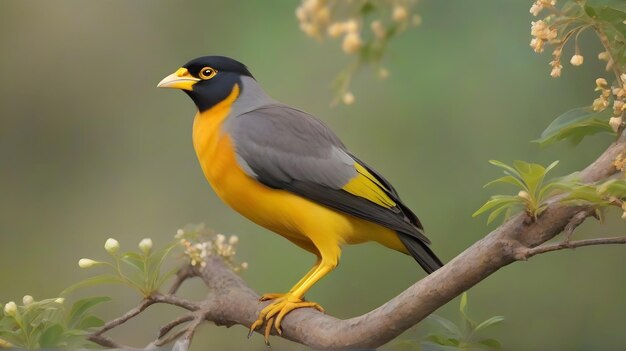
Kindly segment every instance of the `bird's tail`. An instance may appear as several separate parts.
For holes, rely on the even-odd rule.
[[[398,232],[398,235],[403,244],[404,244],[411,255],[425,271],[429,274],[442,267],[444,265],[441,261],[428,246],[428,245],[415,237],[404,233]]]

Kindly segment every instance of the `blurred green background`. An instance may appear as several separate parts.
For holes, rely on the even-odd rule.
[[[494,228],[485,226],[485,218],[471,219],[471,215],[495,190],[504,193],[509,189],[482,190],[483,184],[499,175],[499,170],[489,165],[487,159],[532,161],[545,164],[559,158],[561,162],[553,175],[562,175],[584,167],[611,141],[606,135],[590,138],[577,147],[558,145],[542,150],[531,142],[555,116],[571,108],[591,104],[595,78],[603,74],[603,65],[594,58],[600,49],[594,37],[583,35],[581,45],[587,61],[580,69],[566,65],[562,79],[549,78],[549,52],[538,56],[528,47],[530,26],[529,1],[423,1],[417,7],[424,24],[405,33],[391,43],[385,65],[392,71],[388,80],[378,80],[372,70],[361,71],[354,80],[355,105],[331,107],[331,80],[349,60],[336,41],[317,42],[300,33],[294,11],[298,1],[48,1],[2,0],[0,8],[0,302],[19,301],[25,293],[41,298],[54,296],[65,287],[94,273],[78,269],[79,257],[106,258],[102,245],[108,237],[116,237],[125,249],[134,248],[142,237],[152,237],[156,245],[171,240],[177,228],[201,221],[220,232],[240,235],[239,259],[251,263],[243,278],[259,293],[286,290],[307,271],[314,258],[278,236],[243,219],[219,201],[203,178],[191,144],[191,121],[196,108],[183,93],[156,89],[156,83],[191,58],[209,54],[228,55],[245,62],[272,97],[311,112],[328,123],[354,152],[388,177],[422,220],[437,252],[446,262]],[[502,269],[470,291],[470,312],[479,318],[503,314],[508,320],[492,332],[510,350],[623,350],[626,340],[626,255],[623,247],[604,246],[547,254]],[[369,244],[345,248],[339,268],[313,288],[307,297],[321,303],[329,313],[344,318],[370,311],[424,276],[412,259],[378,246]],[[265,349],[260,336],[247,340],[243,326],[227,329],[206,324],[196,336],[195,349]],[[111,334],[138,346],[154,337],[157,326],[179,313],[175,308],[159,307]],[[122,288],[97,288],[77,295],[110,293],[117,299],[99,313],[106,318],[117,316],[139,300],[133,291]],[[615,218],[602,225],[588,223],[577,230],[576,237],[620,234],[625,225]],[[182,290],[189,297],[201,298],[206,290],[196,281]],[[274,350],[306,348],[274,337]],[[457,300],[436,313],[456,320]],[[424,322],[402,337],[415,337],[433,328]]]

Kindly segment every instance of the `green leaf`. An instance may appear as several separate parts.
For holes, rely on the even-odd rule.
[[[626,2],[623,1],[625,0],[587,0],[586,2],[586,6],[603,9],[609,8],[614,10],[619,11],[626,13]]]
[[[472,214],[472,217],[475,217],[479,215],[496,207],[505,206],[520,203],[522,203],[521,199],[517,196],[501,195],[494,195],[480,208]]]
[[[498,340],[494,339],[486,339],[479,341],[478,344],[485,346],[491,349],[500,350],[502,347],[501,343]]]
[[[149,274],[148,278],[150,285],[151,289],[159,289],[157,283],[160,279],[159,278],[161,268],[165,260],[171,251],[180,244],[176,241],[157,251],[150,255],[148,259],[148,270]]]
[[[519,172],[524,183],[525,183],[529,193],[533,197],[535,197],[537,189],[541,184],[544,178],[546,173],[546,169],[542,166],[538,164],[532,163],[528,163],[524,161],[516,160],[514,162],[514,166]]]
[[[608,203],[601,194],[597,191],[595,186],[589,185],[584,185],[578,187],[561,200],[561,203],[573,205],[587,205],[590,203],[599,206],[603,206],[608,204]]]
[[[459,309],[461,313],[463,316],[467,316],[467,307],[468,301],[467,292],[464,292],[461,296]]]
[[[474,332],[478,332],[483,329],[487,328],[493,325],[500,323],[505,320],[503,316],[494,316],[480,323],[474,330]]]
[[[489,160],[488,162],[493,165],[501,168],[509,172],[506,174],[509,174],[519,179],[521,179],[522,178],[518,171],[514,168],[500,161],[496,160]]]
[[[59,324],[54,324],[43,332],[39,338],[39,344],[41,348],[56,348],[61,340],[63,332],[63,327]]]
[[[538,143],[542,146],[546,146],[561,140],[569,140],[576,146],[586,136],[598,133],[609,133],[614,135],[615,133],[609,125],[607,116],[605,112],[596,112],[587,107],[576,108],[566,112],[555,119],[542,133],[540,138],[532,141]]]
[[[121,255],[121,261],[136,269],[141,273],[145,273],[145,257],[135,252],[127,252]]]
[[[519,179],[513,176],[509,175],[502,177],[494,180],[486,184],[485,184],[483,188],[485,188],[494,184],[499,183],[506,183],[511,184],[518,187],[522,189],[526,188],[525,184]]]
[[[101,303],[107,302],[111,300],[111,298],[106,296],[100,296],[96,297],[92,297],[86,298],[76,301],[73,305],[69,315],[69,319],[68,326],[71,328],[75,328],[83,319],[88,310],[92,308]]]
[[[88,316],[84,318],[83,318],[77,326],[78,330],[88,330],[92,328],[95,328],[103,326],[105,322],[101,319],[97,317],[93,316]]]
[[[609,180],[598,187],[598,192],[602,193],[605,197],[612,196],[619,198],[623,198],[626,197],[626,180]]]
[[[433,315],[428,316],[427,319],[432,321],[438,324],[444,328],[454,336],[459,337],[461,337],[463,334],[457,325],[455,324],[451,321],[445,318],[433,314]]]
[[[476,327],[476,323],[469,317],[468,310],[468,301],[467,292],[464,292],[461,296],[460,304],[459,309],[462,317],[467,327],[466,329],[466,333],[471,333],[474,329]],[[464,332],[464,336],[466,335]]]
[[[124,284],[125,282],[118,276],[110,274],[104,274],[91,277],[72,285],[61,292],[61,296],[64,296],[73,291],[77,289],[82,288],[104,284]]]
[[[503,213],[504,213],[504,221],[509,218],[512,212],[513,212],[513,208],[518,207],[515,203],[510,205],[502,206],[498,208],[491,212],[487,219],[487,224],[491,223]]]

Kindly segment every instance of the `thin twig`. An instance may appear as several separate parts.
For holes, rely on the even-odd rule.
[[[563,243],[569,243],[575,229],[584,222],[586,218],[594,214],[596,210],[592,209],[587,209],[579,212],[571,218],[569,222],[566,226],[564,230],[564,236]]]
[[[195,276],[194,272],[189,266],[185,266],[178,271],[176,275],[176,278],[173,283],[168,292],[168,294],[172,295],[175,294],[183,283],[183,282],[192,277]]]
[[[188,350],[195,331],[199,325],[203,323],[205,319],[205,314],[198,314],[190,324],[185,330],[181,337],[176,341],[171,351],[186,351]]]
[[[152,346],[160,347],[168,344],[180,338],[186,331],[187,330],[183,329],[178,331],[174,334],[164,339],[158,339],[156,340],[152,343],[147,346],[146,349],[148,349],[152,348]]]
[[[122,324],[141,313],[143,311],[148,307],[157,301],[150,299],[143,299],[138,305],[127,312],[123,315],[106,323],[104,326],[90,336],[89,339],[95,342],[97,342],[91,338],[99,336],[107,331],[116,327]]]
[[[567,242],[565,241],[555,244],[546,245],[540,246],[526,250],[524,254],[527,259],[538,254],[565,249],[573,249],[578,247],[598,245],[619,244],[626,244],[626,236],[621,237],[617,237],[601,238],[572,241]]]
[[[166,335],[168,333],[174,328],[182,324],[190,321],[194,319],[196,317],[192,314],[188,314],[177,318],[165,325],[160,328],[158,338],[159,339]]]
[[[119,344],[110,338],[102,335],[92,335],[88,337],[89,340],[103,347],[117,349],[125,349],[128,348],[124,345]]]
[[[163,303],[177,306],[186,309],[190,311],[196,311],[201,308],[199,304],[190,300],[179,297],[178,296],[169,294],[165,295],[159,293],[154,293],[149,299],[155,303]]]

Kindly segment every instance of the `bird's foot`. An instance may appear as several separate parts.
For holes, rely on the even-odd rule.
[[[258,328],[265,323],[265,330],[264,334],[265,338],[265,343],[269,346],[269,337],[272,327],[277,331],[279,335],[282,335],[281,323],[284,317],[290,312],[295,309],[308,307],[310,308],[314,308],[323,313],[324,309],[318,304],[314,302],[303,301],[302,299],[291,294],[287,293],[288,294],[266,294],[269,296],[283,295],[278,297],[268,305],[262,309],[257,319],[250,328],[249,336]]]

